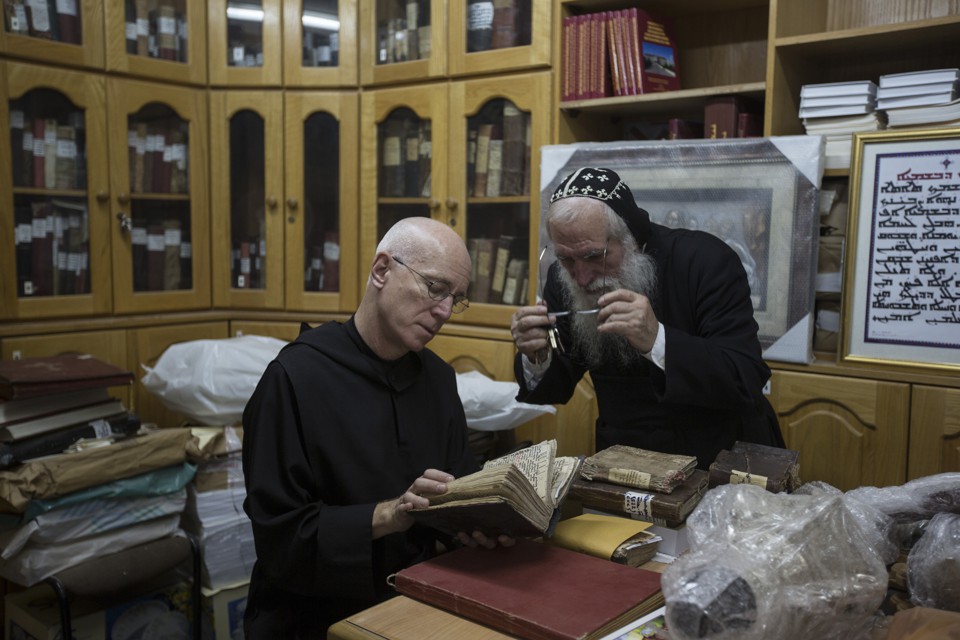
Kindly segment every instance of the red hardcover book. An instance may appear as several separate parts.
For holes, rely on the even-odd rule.
[[[59,38],[61,42],[73,44],[82,44],[80,17],[78,7],[79,0],[58,0],[56,3]]]
[[[560,547],[519,539],[514,546],[493,549],[465,548],[450,552],[398,572],[395,576],[395,589],[402,594],[475,621],[509,635],[540,640],[594,639],[602,637],[662,605],[660,574],[640,568],[635,568]]]
[[[744,138],[761,137],[763,134],[763,125],[762,114],[746,111],[738,114],[737,137]]]
[[[562,35],[563,41],[561,66],[562,64],[562,71],[561,100],[566,101],[573,100],[575,96],[574,90],[576,39],[576,20],[575,16],[567,16],[563,18],[563,28]]]
[[[631,23],[628,9],[619,10],[618,24],[619,32],[622,43],[626,74],[627,95],[635,95],[639,93],[636,60],[638,56],[636,52],[636,32],[635,28],[631,28]]]
[[[739,118],[739,113],[743,110],[744,100],[738,96],[722,96],[707,100],[704,109],[704,137],[710,139],[726,139],[736,137]]]
[[[54,356],[27,358],[19,360],[0,360],[0,397],[7,399],[15,399],[63,393],[69,391],[101,387],[123,386],[131,384],[134,378],[133,373],[86,354],[65,354]]]
[[[680,89],[679,68],[677,62],[677,49],[672,34],[672,24],[668,21],[651,16],[648,12],[634,8],[630,8],[631,37],[636,37],[638,48],[636,62],[639,73],[639,93],[644,94]]]
[[[695,139],[703,138],[704,129],[703,122],[683,119],[681,118],[672,118],[668,120],[668,139]]]

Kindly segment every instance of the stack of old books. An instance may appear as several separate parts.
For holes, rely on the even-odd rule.
[[[685,520],[697,505],[708,486],[708,474],[696,468],[696,457],[661,453],[616,444],[584,460],[580,476],[572,485],[569,495],[570,501],[578,501],[585,512],[597,512],[613,514],[654,524],[647,531],[662,538],[658,545],[658,551],[669,556],[679,555],[685,548]]]
[[[72,354],[56,356],[28,358],[20,360],[0,360],[0,470],[37,457],[63,452],[82,439],[120,438],[135,432],[139,427],[139,421],[129,413],[121,401],[110,394],[110,388],[129,386],[134,378],[132,373],[88,355]]]
[[[784,492],[791,492],[800,485],[799,468],[799,452],[792,450],[745,442],[736,441],[730,450],[722,450],[709,468],[709,488],[724,484],[754,484],[775,493]]]
[[[27,587],[61,571],[99,557],[176,533],[186,500],[185,484],[192,479],[195,469],[185,461],[190,433],[183,429],[165,429],[139,434],[139,422],[107,390],[131,384],[132,373],[87,355],[64,355],[52,357],[0,361],[0,391],[3,420],[3,463],[0,473],[0,577]]]

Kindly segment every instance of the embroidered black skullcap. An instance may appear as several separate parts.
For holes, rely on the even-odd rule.
[[[587,197],[602,201],[612,208],[614,212],[624,220],[639,246],[643,247],[650,235],[650,225],[649,214],[637,205],[629,187],[615,171],[606,168],[586,167],[574,171],[563,180],[550,198],[551,204],[563,198],[572,197]]]

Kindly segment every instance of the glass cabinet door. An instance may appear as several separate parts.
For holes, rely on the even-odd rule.
[[[104,64],[103,35],[103,4],[97,0],[5,0],[2,5],[4,27],[0,32],[0,50],[33,59],[57,63],[67,60],[85,67],[102,69]]]
[[[80,72],[62,71],[28,65],[8,63],[0,66],[6,78],[6,94],[0,114],[9,125],[2,149],[0,188],[3,197],[0,238],[6,250],[1,252],[4,277],[0,317],[40,317],[107,312],[110,308],[108,230],[102,209],[107,198],[103,79]]]
[[[286,147],[287,170],[286,209],[286,283],[287,310],[353,311],[357,303],[357,292],[360,285],[357,269],[357,185],[358,159],[355,141],[358,131],[358,97],[354,92],[324,94],[316,93],[287,94],[285,105],[288,137]]]
[[[247,85],[268,86],[279,86],[281,82],[281,0],[209,0],[208,19],[208,49],[211,84],[239,86]]]
[[[206,142],[206,97],[194,89],[111,79],[108,85],[110,122],[112,191],[116,208],[114,242],[115,310],[119,312],[182,309],[209,306],[209,263],[205,255],[209,231],[205,146]]]
[[[282,95],[275,93],[240,91],[218,91],[211,94],[211,146],[215,157],[221,158],[211,166],[213,221],[213,296],[215,306],[248,307],[281,309],[283,305],[283,228],[281,205],[283,181]]]
[[[152,79],[205,84],[207,79],[206,32],[206,3],[200,0],[114,0],[105,3],[107,42],[106,66],[108,70],[136,75]]]
[[[283,74],[285,82],[292,85],[353,86],[357,84],[357,13],[356,2],[345,0],[284,0],[284,65]]]
[[[552,3],[548,0],[467,0],[448,3],[449,19],[449,71],[451,75],[460,75],[548,66],[550,62],[551,17]]]
[[[363,132],[362,149],[371,156],[362,163],[365,168],[372,165],[376,170],[363,170],[361,177],[361,205],[364,230],[362,237],[361,268],[368,267],[375,253],[376,245],[390,227],[401,219],[416,216],[434,217],[458,229],[457,201],[447,198],[447,162],[433,163],[434,150],[441,159],[446,148],[446,85],[426,87],[388,89],[363,93]]]
[[[508,322],[515,306],[525,304],[530,300],[531,280],[536,281],[536,248],[539,220],[537,189],[539,184],[539,147],[548,140],[550,125],[548,104],[550,80],[548,72],[502,78],[454,83],[451,87],[451,162],[450,191],[464,198],[465,239],[475,269],[469,294],[471,306],[463,321],[484,324],[501,324]]]
[[[444,75],[446,71],[446,3],[439,0],[364,0],[361,22],[366,33],[362,43],[361,60],[361,79],[364,84],[372,84],[411,80],[421,80]]]

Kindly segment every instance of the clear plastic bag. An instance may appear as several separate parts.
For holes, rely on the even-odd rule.
[[[925,531],[909,553],[907,560],[907,570],[908,588],[913,602],[920,606],[960,612],[960,515],[941,513],[934,516],[927,525]]]

